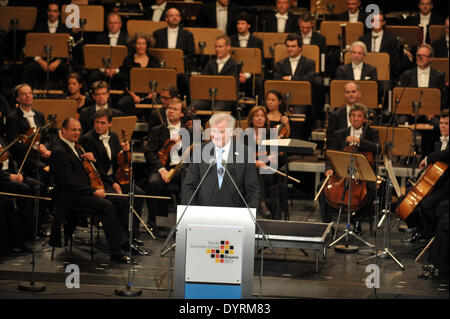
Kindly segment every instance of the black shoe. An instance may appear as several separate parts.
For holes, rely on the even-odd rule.
[[[151,252],[147,250],[143,250],[137,247],[136,245],[132,244],[131,247],[131,252],[133,256],[150,256],[151,254]]]
[[[265,202],[261,202],[260,205],[260,209],[262,217],[266,219],[270,219],[272,217],[272,213],[271,212],[267,207],[266,203]]]
[[[436,267],[432,264],[426,264],[428,265],[423,265],[423,270],[428,271],[432,270]]]
[[[123,253],[120,253],[116,254],[111,254],[110,259],[111,263],[124,263],[128,264],[131,262],[129,261],[134,262],[134,260],[129,258],[128,256]]]
[[[414,233],[406,235],[402,240],[402,242],[406,243],[410,243],[419,241],[422,237],[421,233],[415,232]]]
[[[136,238],[135,237],[132,241],[132,244],[136,246],[144,246],[144,242],[143,241]]]
[[[440,278],[439,274],[439,270],[433,266],[429,271],[425,271],[424,273],[418,275],[418,278],[423,279],[429,280],[432,279],[438,279]]]

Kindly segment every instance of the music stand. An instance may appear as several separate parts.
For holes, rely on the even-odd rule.
[[[60,128],[64,119],[71,117],[76,117],[78,105],[76,101],[71,99],[33,99],[32,109],[39,111],[43,113],[45,118],[48,118],[49,115],[56,115],[56,128]]]
[[[235,77],[231,76],[222,76],[200,75],[193,75],[190,79],[191,100],[211,100],[211,110],[214,114],[215,110],[214,108],[216,100],[223,101],[237,101],[237,82]]]
[[[351,180],[369,181],[376,182],[376,177],[367,159],[363,154],[359,154],[339,151],[327,150],[326,153],[333,167],[335,173],[342,178],[350,179],[350,181],[346,190],[348,190],[348,201],[347,210],[348,216],[346,228],[344,234],[329,245],[328,249],[343,239],[345,239],[345,244],[336,246],[335,249],[336,251],[352,253],[358,251],[359,247],[357,246],[349,245],[349,238],[351,235],[366,245],[372,248],[375,246],[367,242],[349,229],[351,221],[350,219],[351,213],[351,197],[352,191],[351,184]]]
[[[96,5],[78,5],[80,12],[79,20],[80,28],[73,28],[73,32],[78,32],[81,30],[82,33],[86,31],[87,32],[104,32],[104,7]],[[66,21],[67,16],[73,13],[71,12],[66,12],[67,5],[63,5],[61,12],[61,21]]]
[[[189,27],[183,29],[190,31],[193,35],[195,46],[195,54],[202,55],[215,55],[215,41],[217,37],[223,35],[223,33],[220,29],[216,28],[200,28],[196,27],[196,28]]]
[[[256,96],[255,95],[255,75],[257,74],[262,75],[262,51],[258,48],[247,48],[233,47],[231,56],[234,60],[242,62],[242,66],[241,71],[243,73],[248,73],[253,74],[252,93],[252,97]]]
[[[410,47],[415,47],[422,42],[422,31],[420,27],[416,26],[392,26],[388,25],[384,27],[386,32],[391,35],[399,41],[400,46],[408,45]]]
[[[160,89],[167,85],[172,85],[176,87],[177,81],[177,72],[173,69],[147,68],[133,68],[130,72],[130,88],[133,92],[144,93],[152,93],[151,82],[156,81],[157,83],[156,92],[159,93]]]
[[[344,107],[346,104],[345,98],[343,94],[345,85],[350,82],[354,82],[360,86],[361,93],[361,98],[360,103],[363,104],[369,108],[374,109],[378,108],[378,85],[376,81],[361,81],[339,80],[332,80],[330,83],[330,106],[335,108]]]
[[[270,59],[275,58],[275,46],[278,44],[284,44],[286,38],[288,34],[288,33],[266,32],[255,32],[253,35],[263,41],[263,48],[264,58],[266,59]]]
[[[120,142],[122,143],[124,142],[123,137],[122,131],[125,131],[125,136],[128,141],[130,140],[135,129],[137,118],[136,116],[127,116],[123,117],[113,117],[112,119],[110,131],[116,133],[119,137]]]
[[[412,156],[413,152],[411,145],[413,136],[412,135],[412,130],[408,128],[396,127],[393,128],[385,126],[372,126],[370,127],[378,131],[379,138],[381,150],[381,154],[389,157],[390,155],[397,156]],[[385,154],[385,141],[392,141],[396,148],[392,148],[390,154]],[[394,141],[391,140],[394,136]]]
[[[184,52],[180,49],[162,49],[150,48],[148,53],[158,58],[159,61],[161,61],[161,64],[164,64],[164,68],[172,68],[176,69],[177,73],[180,74],[185,73],[185,60],[183,60]]]
[[[191,1],[187,2],[183,1],[167,1],[168,8],[169,7],[174,7],[178,9],[181,13],[182,17],[189,22],[195,22],[196,18],[198,15],[203,5],[203,2],[199,1]]]
[[[432,43],[436,40],[444,36],[445,36],[445,26],[443,25],[431,25],[427,27],[429,28],[428,29],[430,37],[430,43]]]
[[[52,58],[68,58],[68,46],[69,34],[62,34],[40,33],[26,33],[26,45],[24,49],[26,57],[31,57],[40,56],[44,57],[48,65]],[[48,97],[49,85],[49,73],[50,71],[47,67],[46,88]]]
[[[157,22],[146,20],[128,20],[127,23],[128,36],[132,36],[137,32],[142,32],[150,35],[153,36],[153,32],[159,29],[167,28],[167,23],[164,21],[155,21]]]
[[[449,80],[449,58],[433,58],[432,62],[431,63],[431,68],[435,69],[445,74],[445,81],[447,86],[448,86]]]
[[[326,37],[326,46],[341,46],[342,30],[341,26],[345,28],[345,37],[346,41],[345,45],[351,45],[355,41],[356,41],[363,35],[364,31],[364,26],[362,22],[335,21],[323,21],[320,28],[321,34]]]

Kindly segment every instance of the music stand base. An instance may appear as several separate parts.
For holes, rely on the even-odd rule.
[[[371,259],[379,257],[380,258],[388,258],[388,257],[392,258],[397,265],[403,270],[405,270],[405,268],[402,263],[398,260],[388,248],[386,248],[383,250],[378,252],[378,253],[363,259],[359,261],[357,261],[357,264],[361,264],[361,263]]]
[[[337,245],[335,246],[335,250],[336,252],[349,253],[354,253],[358,251],[359,249],[359,247],[358,246],[350,245]]]
[[[125,297],[135,297],[143,295],[141,290],[132,290],[132,289],[128,287],[124,290],[115,290],[115,295]]]
[[[46,290],[46,286],[42,284],[33,282],[28,282],[26,283],[21,283],[18,285],[18,289],[22,291],[35,292],[42,292]]]

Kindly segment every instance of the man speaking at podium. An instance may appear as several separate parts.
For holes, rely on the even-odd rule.
[[[247,147],[232,138],[235,120],[232,116],[225,113],[216,113],[209,120],[211,128],[211,141],[202,144],[201,148],[194,148],[194,153],[193,160],[189,167],[183,183],[181,199],[181,205],[187,205],[192,197],[194,197],[189,205],[206,206],[235,207],[245,207],[246,205],[240,195],[241,193],[249,208],[258,208],[260,191],[256,168],[254,161],[249,161],[248,157],[249,153]]]

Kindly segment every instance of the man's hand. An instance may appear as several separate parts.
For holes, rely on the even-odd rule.
[[[89,153],[86,153],[80,156],[84,159],[86,159],[92,162],[96,162],[96,160],[92,152],[87,152]]]
[[[112,186],[115,191],[119,194],[122,194],[122,191],[120,185],[118,183],[114,183]]]
[[[14,182],[23,182],[23,176],[20,174],[10,174],[10,180]]]
[[[51,151],[48,150],[44,144],[39,144],[39,152],[40,152],[42,157],[46,158],[50,158],[51,154]]]
[[[283,76],[282,79],[285,80],[290,81],[291,80],[291,76]]]
[[[246,77],[244,73],[240,73],[239,76],[239,81],[242,85],[243,84],[246,82]]]
[[[48,68],[50,72],[54,72],[59,66],[61,64],[61,60],[58,59],[53,62],[49,64]]]
[[[121,143],[122,149],[124,152],[130,151],[130,146],[129,142],[125,142],[127,143]]]
[[[159,172],[163,181],[166,183],[168,183],[171,181],[168,178],[168,171],[164,168],[159,171]]]
[[[94,193],[94,195],[98,197],[105,198],[106,196],[104,189],[97,189]]]
[[[326,177],[330,176],[334,174],[334,171],[330,169],[326,171],[325,174]]]
[[[422,169],[427,166],[426,159],[425,157],[420,163],[419,166],[420,169]]]
[[[40,65],[43,70],[44,71],[46,72],[48,68],[48,66],[47,62],[42,59],[41,59],[37,61],[39,65]]]
[[[354,144],[358,145],[360,142],[360,138],[353,136],[349,136],[346,138],[346,142],[350,144]]]

